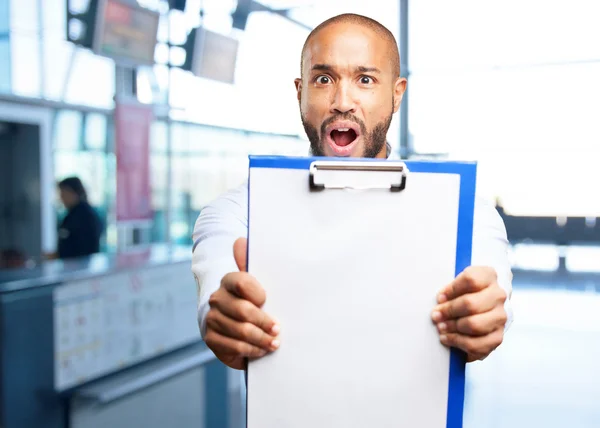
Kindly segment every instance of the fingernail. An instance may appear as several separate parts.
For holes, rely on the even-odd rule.
[[[447,299],[446,295],[442,293],[437,296],[437,302],[439,303],[443,303],[447,301]]]
[[[440,341],[445,344],[447,343],[448,339],[446,335],[441,335],[440,337]]]
[[[279,349],[277,348],[281,345],[280,344],[279,340],[273,340],[271,343],[271,347],[274,349]]]
[[[279,334],[280,330],[280,329],[279,325],[276,324],[272,326],[271,332],[274,336],[275,335]]]
[[[434,313],[433,311],[432,318],[434,322],[436,322],[441,321],[442,317],[442,315],[439,311],[435,311]]]
[[[438,327],[439,331],[442,333],[446,331],[447,327],[446,323],[442,323],[444,322],[440,323],[439,323],[437,327]]]

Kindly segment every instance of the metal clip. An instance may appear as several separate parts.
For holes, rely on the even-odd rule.
[[[383,188],[391,191],[398,192],[404,190],[406,186],[407,168],[403,162],[389,161],[315,161],[311,163],[309,171],[309,186],[312,191],[320,191],[326,189],[379,189]],[[351,176],[338,174],[341,172],[353,172],[358,173]]]

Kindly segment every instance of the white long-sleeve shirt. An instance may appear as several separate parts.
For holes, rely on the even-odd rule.
[[[198,301],[198,320],[202,337],[206,334],[205,318],[209,308],[208,299],[220,286],[221,279],[228,273],[238,270],[233,255],[233,245],[236,239],[248,236],[248,185],[244,184],[224,194],[203,209],[196,222],[193,234],[194,244],[192,262],[192,270],[197,283]],[[512,289],[512,275],[508,255],[508,243],[504,223],[493,205],[477,196],[475,204],[471,266],[490,266],[496,270],[499,285],[506,291],[508,297],[505,306],[508,316],[505,331],[512,321],[512,311],[510,300]]]

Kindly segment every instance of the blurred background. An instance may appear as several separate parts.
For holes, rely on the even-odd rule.
[[[192,229],[199,213],[214,197],[245,180],[249,154],[307,155],[309,146],[300,121],[293,79],[299,76],[300,50],[309,31],[324,20],[339,13],[354,12],[374,18],[389,28],[398,40],[408,91],[387,135],[392,149],[404,158],[478,160],[478,191],[496,205],[507,226],[514,277],[515,320],[501,348],[488,359],[468,366],[465,427],[600,427],[600,365],[600,200],[597,161],[600,151],[600,1],[594,0],[547,1],[537,0],[370,0],[0,0],[0,321],[2,349],[0,360],[0,427],[159,427],[244,427],[245,391],[241,374],[225,369],[202,343],[197,329],[195,283],[190,271]],[[88,245],[77,245],[75,231],[82,231]]]

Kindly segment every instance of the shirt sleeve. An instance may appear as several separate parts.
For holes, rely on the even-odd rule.
[[[505,226],[503,221],[496,209],[490,202],[481,198],[477,198],[475,206],[473,232],[472,261],[472,266],[485,266],[494,268],[496,272],[498,280],[498,284],[505,290],[507,297],[505,308],[508,317],[506,322],[505,331],[507,331],[513,321],[513,310],[511,302],[512,292],[512,272],[508,253],[509,247]]]
[[[233,244],[239,237],[247,237],[247,225],[248,191],[246,183],[219,197],[202,210],[195,224],[193,235],[192,271],[197,284],[198,310],[198,322],[202,338],[206,333],[205,317],[209,309],[208,299],[220,286],[221,279],[228,273],[238,270],[233,254]]]

